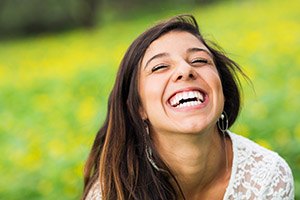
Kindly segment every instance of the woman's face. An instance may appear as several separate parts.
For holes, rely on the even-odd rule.
[[[221,114],[224,104],[224,99],[221,82],[211,54],[201,41],[192,34],[182,31],[171,31],[154,41],[148,48],[141,62],[139,78],[139,91],[142,103],[141,113],[143,118],[149,120],[154,134],[169,133],[198,133],[212,130],[216,127],[216,122]]]

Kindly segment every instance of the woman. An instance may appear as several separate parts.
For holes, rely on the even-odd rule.
[[[198,26],[193,16],[183,15],[158,24],[141,34],[132,44],[127,51],[121,63],[115,84],[109,98],[108,107],[108,113],[104,124],[98,133],[86,164],[85,173],[85,185],[83,199],[125,200],[130,199],[138,200],[205,199],[293,199],[294,194],[293,179],[290,169],[284,160],[275,153],[263,148],[247,139],[232,133],[228,130],[235,121],[240,109],[240,96],[237,80],[236,72],[242,73],[238,65],[227,57],[214,46],[207,43],[199,32]]]

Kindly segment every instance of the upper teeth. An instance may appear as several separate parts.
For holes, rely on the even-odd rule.
[[[186,106],[190,106],[197,105],[203,102],[204,100],[203,94],[201,92],[197,91],[184,91],[179,93],[178,93],[170,99],[170,102],[172,106],[177,107],[177,106],[182,107],[182,105]],[[186,102],[184,101],[189,99],[195,99],[194,101]]]

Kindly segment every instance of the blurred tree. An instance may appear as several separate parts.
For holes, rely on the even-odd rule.
[[[96,22],[97,12],[100,5],[100,0],[26,0],[0,0],[0,36],[22,34],[28,34],[49,31],[58,31],[80,26],[87,27],[93,27]]]
[[[86,8],[82,10],[82,16],[81,14],[82,21],[82,25],[86,27],[92,27],[94,26],[96,22],[97,12],[99,8],[100,4],[100,0],[81,0],[82,5]]]
[[[196,0],[196,3],[201,4],[207,4],[212,3],[217,1],[219,0]]]
[[[124,19],[125,18],[135,17],[146,12],[150,13],[163,11],[167,8],[170,9],[187,5],[206,4],[216,2],[222,0],[167,0],[163,1],[157,0],[79,0],[0,0],[0,37],[14,35],[29,34],[50,31],[59,31],[77,27],[82,27],[89,28],[93,27],[96,23],[100,13],[100,9],[106,10],[104,11],[101,17],[104,17],[113,13],[115,17]]]
[[[117,15],[122,17],[122,19],[130,17],[134,17],[142,13],[142,14],[149,13],[156,13],[167,10],[170,10],[187,6],[191,6],[204,5],[221,1],[223,0],[167,0],[163,1],[159,0],[150,0],[152,1],[146,0],[103,0],[108,6],[109,8],[113,8],[116,12],[117,10]]]

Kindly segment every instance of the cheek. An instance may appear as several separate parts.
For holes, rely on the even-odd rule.
[[[224,102],[224,97],[222,84],[220,79],[219,76],[217,76],[214,82],[214,88],[216,89],[214,89],[217,94],[218,98],[220,102]]]
[[[144,99],[143,101],[146,108],[150,108],[156,105],[159,101],[161,96],[160,89],[157,84],[152,84],[148,83],[144,85],[143,89],[144,89],[143,93]]]
[[[139,92],[141,100],[142,108],[141,110],[144,111],[142,113],[143,118],[145,115],[147,119],[149,117],[148,113],[150,112],[152,108],[154,103],[155,103],[155,100],[157,100],[157,96],[155,92],[155,85],[149,83],[149,81],[142,78],[141,79],[139,85]]]
[[[159,79],[150,78],[148,77],[147,79],[141,80],[139,88],[140,93],[141,97],[142,104],[144,109],[148,116],[153,112],[158,109],[162,107],[164,90],[164,82]]]
[[[219,77],[219,75],[216,80],[216,86],[218,93],[219,91],[219,95],[225,96],[223,94],[223,90],[222,83]]]
[[[210,73],[206,73],[210,75],[208,76],[206,77],[208,78],[207,80],[216,98],[215,99],[216,103],[221,106],[222,105],[224,104],[224,97],[222,83],[218,73],[216,70],[211,70]]]
[[[201,72],[204,74],[206,74],[206,79],[207,83],[211,86],[214,91],[214,92],[221,93],[223,96],[223,90],[221,80],[218,72],[216,68],[207,68],[206,71]]]
[[[222,84],[220,79],[218,75],[217,78],[215,82],[215,90],[217,98],[218,103],[217,101],[217,103],[220,110],[221,111],[223,111],[224,107],[225,98],[224,96]]]
[[[140,112],[141,115],[144,120],[148,118],[146,112],[146,105],[147,101],[146,96],[145,81],[141,74],[138,82],[138,91],[140,98],[141,103]]]

